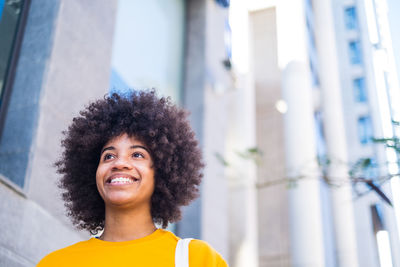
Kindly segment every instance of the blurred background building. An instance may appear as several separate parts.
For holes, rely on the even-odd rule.
[[[257,165],[258,242],[259,266],[399,266],[399,217],[397,156],[395,151],[373,141],[372,137],[393,137],[396,133],[391,120],[398,121],[399,91],[396,68],[399,64],[397,47],[398,23],[396,16],[399,6],[396,1],[376,0],[355,1],[347,0],[306,1],[300,0],[283,0],[279,1],[232,1],[231,9],[233,56],[233,65],[241,75],[250,79],[248,90],[254,91],[256,146],[263,153]],[[381,192],[391,200],[387,200],[376,192]]]
[[[391,120],[400,121],[399,87],[400,41],[399,24],[400,4],[393,0],[231,0],[106,0],[95,1],[79,0],[0,0],[0,266],[33,266],[49,252],[89,237],[87,233],[75,231],[66,216],[57,186],[57,176],[53,164],[60,153],[61,133],[84,105],[111,92],[156,87],[158,92],[191,111],[190,119],[202,147],[206,165],[200,198],[184,210],[184,219],[169,228],[179,236],[204,239],[222,254],[231,266],[400,266],[400,190],[396,151],[372,141],[372,137],[392,137],[398,134]]]

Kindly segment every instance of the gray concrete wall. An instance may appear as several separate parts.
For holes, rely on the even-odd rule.
[[[0,266],[33,266],[47,253],[87,237],[88,234],[74,230],[66,217],[56,184],[58,180],[53,164],[60,154],[61,133],[89,100],[102,97],[107,93],[109,84],[111,52],[117,1],[62,0],[58,1],[32,0],[10,103],[0,150],[0,157],[4,158],[1,167],[4,182],[0,184]],[[12,175],[25,182],[23,186],[16,190],[7,182]]]
[[[48,62],[46,76],[42,86],[42,91],[36,138],[32,146],[33,155],[30,166],[28,196],[57,216],[63,217],[64,210],[60,201],[48,201],[48,199],[59,199],[59,193],[55,186],[58,178],[52,165],[60,154],[60,141],[62,137],[61,133],[71,122],[73,117],[77,115],[80,110],[92,100],[103,97],[109,91],[109,85],[111,54],[116,8],[116,1],[97,1],[95,5],[90,1],[76,1],[66,0],[61,2],[54,37],[51,55]]]
[[[201,146],[203,143],[203,129],[204,107],[205,74],[206,66],[205,56],[206,50],[205,36],[206,18],[206,0],[188,0],[186,3],[186,31],[185,52],[183,92],[183,106],[191,112],[190,119],[191,125]],[[183,208],[183,218],[176,226],[176,233],[183,238],[188,237],[197,238],[201,238],[201,202],[199,198],[189,206]]]
[[[61,221],[35,202],[17,193],[0,182],[0,225],[1,229],[0,234],[0,266],[9,267],[35,266],[40,259],[51,251],[71,244],[83,238],[69,227],[67,227]]]

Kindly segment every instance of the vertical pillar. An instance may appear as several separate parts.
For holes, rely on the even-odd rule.
[[[204,125],[204,111],[205,107],[204,99],[205,83],[206,47],[206,0],[188,0],[186,3],[186,36],[184,69],[183,94],[183,103],[184,107],[191,111],[190,121],[193,128],[199,141],[201,146],[205,145],[203,133]],[[181,221],[177,223],[176,232],[182,238],[190,237],[197,238],[201,238],[201,204],[202,192],[200,192],[200,198],[196,200],[190,205],[183,208],[183,217]]]
[[[243,41],[249,39],[249,20],[247,6],[247,2],[239,0],[231,1],[230,12],[230,20],[232,31],[232,55],[233,69],[235,77],[234,90],[229,92],[230,98],[230,102],[228,122],[228,129],[226,139],[226,154],[228,161],[232,166],[227,168],[226,174],[229,180],[229,219],[230,257],[229,262],[230,266],[235,267],[253,266],[258,267],[258,252],[259,248],[258,237],[257,204],[256,179],[256,167],[253,161],[249,159],[244,159],[238,156],[238,151],[243,151],[256,146],[255,139],[255,108],[254,87],[250,76],[249,67],[249,50],[248,43]]]
[[[312,91],[310,77],[310,72],[307,65],[302,62],[290,62],[283,72],[283,96],[288,106],[288,110],[284,117],[285,133],[285,148],[287,177],[290,179],[298,179],[294,188],[289,189],[289,199],[290,243],[292,262],[292,266],[307,267],[320,267],[325,265],[320,194],[320,182],[318,172],[318,166],[316,160],[316,150],[314,124],[313,110]]]
[[[328,176],[334,179],[340,179],[341,188],[332,188],[331,192],[334,218],[334,223],[336,242],[336,256],[338,266],[358,266],[357,250],[354,215],[351,188],[348,175],[348,170],[346,164],[348,161],[345,129],[338,62],[337,50],[336,45],[332,1],[313,1],[315,25],[315,34],[317,50],[318,54],[321,92],[321,105],[324,118],[324,129],[326,140],[328,158],[333,162],[328,168]]]
[[[229,192],[230,214],[230,265],[233,267],[258,266],[258,234],[257,211],[258,206],[257,202],[256,181],[256,164],[250,159],[245,159],[238,156],[237,151],[245,151],[250,148],[255,147],[254,102],[254,91],[249,82],[249,78],[243,75],[239,77],[236,90],[232,95],[229,121],[229,132],[226,143],[229,150],[227,154],[228,161],[232,166],[226,171],[230,184]]]
[[[289,190],[285,184],[273,185],[267,185],[285,177],[285,168],[284,139],[283,114],[276,109],[276,102],[282,99],[281,72],[278,66],[278,55],[276,13],[276,5],[271,5],[249,12],[248,16],[249,40],[249,67],[251,75],[248,80],[251,85],[245,92],[252,92],[254,116],[250,117],[255,120],[254,142],[259,150],[263,152],[256,166],[256,171],[258,210],[258,226],[259,266],[288,266],[290,262],[289,244],[288,197]],[[239,123],[240,127],[248,132],[245,122],[250,123],[248,118]],[[243,18],[238,22],[243,25]],[[242,104],[237,106],[243,110]]]
[[[320,183],[318,170],[314,118],[312,85],[307,46],[307,34],[304,1],[300,0],[283,0],[278,2],[277,11],[278,45],[278,62],[283,71],[282,76],[282,95],[288,106],[288,110],[284,117],[285,141],[285,154],[287,177],[294,179],[299,178],[294,188],[289,189],[290,249],[292,266],[307,267],[320,267],[325,266],[320,189]]]

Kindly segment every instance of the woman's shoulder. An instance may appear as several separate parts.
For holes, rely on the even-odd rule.
[[[54,263],[58,264],[70,256],[71,252],[78,250],[87,246],[89,241],[90,240],[85,240],[87,241],[82,241],[60,249],[54,251],[45,256],[37,265],[37,267],[40,267],[55,266]]]
[[[202,253],[217,253],[215,249],[209,244],[205,241],[197,239],[192,239],[189,245],[190,251],[194,251]]]
[[[228,266],[226,262],[220,254],[209,244],[205,241],[196,239],[193,239],[189,245],[189,258],[190,266],[214,266],[223,267]]]

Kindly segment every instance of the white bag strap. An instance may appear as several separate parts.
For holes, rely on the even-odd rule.
[[[186,239],[182,239],[178,240],[178,241],[175,252],[175,267],[189,267],[189,244],[192,239],[193,238],[184,238]]]

